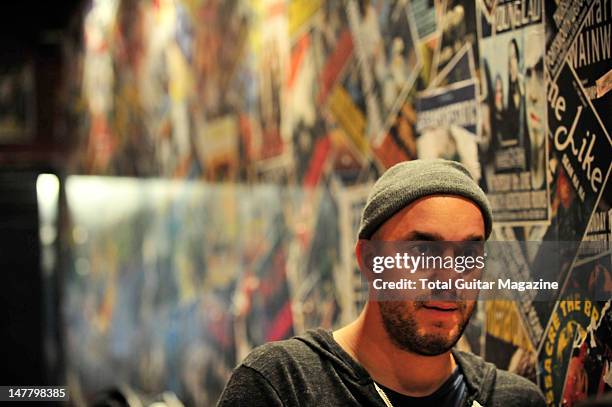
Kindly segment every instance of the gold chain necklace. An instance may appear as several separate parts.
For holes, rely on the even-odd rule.
[[[374,380],[374,386],[379,395],[387,407],[394,407],[386,394],[378,385]]]

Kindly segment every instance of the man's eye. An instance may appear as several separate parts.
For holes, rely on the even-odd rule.
[[[421,244],[417,245],[417,251],[420,253],[426,254],[426,255],[430,253],[431,249],[429,245],[427,244]]]
[[[423,243],[418,243],[414,242],[409,245],[408,252],[408,254],[412,256],[419,256],[422,254],[427,254],[427,245]]]
[[[418,255],[432,256],[436,256],[441,254],[441,246],[433,242],[423,242],[418,244],[417,243],[416,250]]]
[[[459,250],[457,255],[463,256],[466,257],[475,257],[476,253],[475,249],[470,247],[466,247],[468,248],[462,248]]]
[[[463,245],[456,250],[456,255],[457,255],[475,258],[482,255],[484,250],[483,245],[479,244],[466,244],[468,245]]]

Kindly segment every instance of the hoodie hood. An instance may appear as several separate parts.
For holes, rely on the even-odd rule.
[[[295,337],[295,339],[302,342],[314,351],[332,362],[338,371],[344,374],[360,384],[364,385],[372,382],[372,378],[362,365],[361,365],[338,344],[333,337],[332,331],[319,328],[314,330],[310,330],[299,336]]]
[[[457,363],[463,372],[468,389],[467,405],[473,405],[474,400],[485,406],[492,394],[495,385],[497,369],[492,363],[486,362],[481,358],[473,354],[460,351],[453,349],[452,353]]]

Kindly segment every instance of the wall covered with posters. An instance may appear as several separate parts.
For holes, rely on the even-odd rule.
[[[490,198],[496,222],[493,239],[508,241],[610,241],[610,174],[612,155],[612,1],[473,0],[318,1],[308,0],[92,0],[84,11],[80,35],[64,45],[70,65],[65,91],[66,129],[79,135],[80,147],[70,162],[65,194],[69,217],[66,244],[72,256],[64,271],[62,316],[69,385],[84,398],[114,384],[125,384],[151,395],[169,388],[190,404],[212,405],[233,367],[253,346],[316,326],[337,327],[355,317],[364,298],[353,254],[358,220],[370,185],[383,170],[400,161],[438,156],[463,162]],[[568,405],[612,389],[612,313],[610,302],[593,302],[571,291],[583,284],[599,284],[612,294],[610,255],[590,256],[577,250],[558,278],[564,289],[558,301],[483,302],[459,345],[538,383],[550,405]],[[545,261],[541,253],[524,250],[521,260],[529,267]]]

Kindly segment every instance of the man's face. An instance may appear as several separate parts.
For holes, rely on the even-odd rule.
[[[418,354],[431,356],[441,354],[449,350],[459,339],[474,309],[476,301],[443,301],[427,299],[421,301],[380,301],[378,304],[384,327],[391,340],[398,348]],[[471,201],[461,197],[436,195],[419,199],[393,216],[382,225],[372,237],[373,240],[394,241],[465,241],[484,240],[485,230],[483,217],[478,206]]]
[[[530,136],[532,139],[532,144],[536,144],[538,148],[544,149],[544,132],[545,132],[543,119],[542,118],[542,113],[545,112],[545,88],[542,72],[534,69],[527,79],[526,87],[527,105],[527,122]]]
[[[510,76],[513,82],[517,79],[518,75],[518,57],[514,43],[510,42],[508,46],[509,58],[509,66]]]

